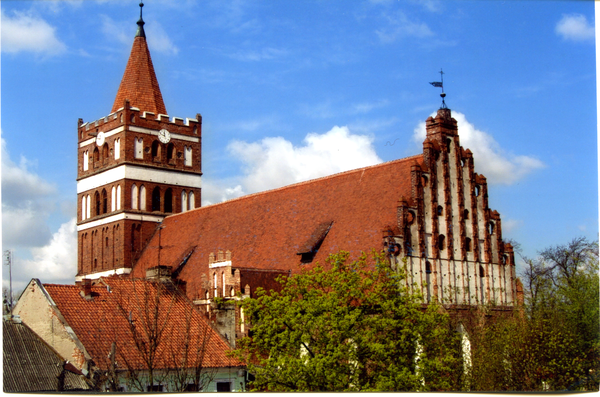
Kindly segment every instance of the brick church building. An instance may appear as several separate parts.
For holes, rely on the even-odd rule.
[[[521,288],[516,276],[512,245],[503,242],[501,218],[498,212],[489,208],[486,178],[474,172],[474,153],[460,146],[458,125],[446,105],[426,121],[427,134],[421,153],[405,158],[246,196],[201,208],[201,151],[202,117],[180,118],[168,115],[154,70],[140,17],[130,56],[110,114],[95,121],[78,123],[78,225],[78,267],[76,282],[113,276],[143,278],[148,275],[170,278],[183,288],[188,297],[214,320],[222,334],[232,343],[247,332],[242,314],[237,307],[225,312],[211,305],[215,297],[234,300],[253,295],[258,287],[274,288],[276,276],[291,274],[319,262],[323,264],[328,254],[345,250],[354,258],[371,249],[385,250],[394,265],[406,258],[410,280],[419,288],[427,301],[436,299],[456,307],[470,307],[489,303],[509,309],[516,303]]]

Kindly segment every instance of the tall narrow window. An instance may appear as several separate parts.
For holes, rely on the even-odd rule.
[[[188,198],[187,193],[184,189],[181,194],[181,212],[186,212],[188,209]]]
[[[138,203],[139,199],[138,192],[138,187],[134,184],[132,185],[131,198],[131,207],[133,210],[137,210],[138,208]]]
[[[471,240],[470,238],[466,238],[465,241],[465,250],[468,252],[472,251],[471,250]]]
[[[138,159],[143,159],[143,139],[141,138],[135,138],[134,141],[134,148],[135,158]]]
[[[152,159],[156,161],[161,161],[161,146],[157,140],[154,140],[151,147],[151,151]]]
[[[222,280],[222,284],[223,296],[224,298],[226,295],[226,291],[225,278],[225,274],[223,271],[221,275]]]
[[[184,165],[187,166],[192,166],[192,147],[190,146],[191,147],[186,146],[184,149]]]
[[[480,276],[480,285],[481,299],[481,303],[484,303],[485,301],[484,280],[485,276],[484,271],[482,266],[480,264],[479,268]]]
[[[153,190],[152,195],[152,211],[159,211],[161,210],[161,206],[160,201],[161,201],[160,194],[160,188],[156,186]]]
[[[426,295],[427,301],[428,302],[430,302],[431,298],[431,273],[432,273],[431,269],[431,265],[429,261],[426,261],[426,285],[427,283],[426,291],[427,297]]]
[[[140,210],[145,211],[146,211],[147,207],[146,200],[146,189],[144,185],[143,184],[140,188],[140,204],[139,206]]]
[[[105,214],[108,212],[108,197],[106,189],[103,189],[102,192],[102,213]]]
[[[91,216],[91,199],[90,195],[87,195],[86,198],[86,218],[90,218]]]
[[[109,148],[108,143],[106,143],[103,145],[103,149],[102,156],[103,160],[108,160],[109,156]]]
[[[164,203],[164,212],[168,213],[172,213],[173,211],[173,195],[172,190],[173,189],[169,188],[165,190]]]
[[[121,209],[121,186],[119,185],[117,186],[116,199],[116,209],[119,210]]]
[[[189,210],[193,210],[195,207],[195,195],[193,191],[190,191],[188,197],[188,206]]]
[[[83,154],[83,171],[87,171],[89,168],[89,151],[86,150]]]
[[[115,144],[114,149],[114,156],[115,160],[120,158],[120,138],[117,138],[114,143]]]
[[[217,274],[215,273],[213,273],[213,277],[214,291],[214,297],[217,297],[218,290],[217,283]]]
[[[85,220],[86,218],[86,197],[84,196],[82,196],[81,205],[81,220]]]
[[[111,190],[111,212],[114,212],[116,209],[116,188],[114,185]]]
[[[438,248],[441,252],[442,249],[443,251],[445,247],[445,236],[443,235],[439,235],[438,238]]]
[[[99,166],[100,162],[100,153],[97,147],[96,147],[93,152],[93,156],[94,166],[95,167]]]
[[[173,143],[169,143],[167,147],[167,161],[170,162],[174,159],[174,155],[175,149]]]
[[[100,194],[97,192],[95,192],[95,205],[96,203],[95,209],[96,207],[95,216],[100,215],[101,211],[101,201]]]

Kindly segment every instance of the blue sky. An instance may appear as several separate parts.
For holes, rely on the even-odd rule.
[[[205,204],[350,169],[421,153],[425,119],[440,107],[440,90],[428,84],[439,79],[443,67],[446,102],[459,122],[461,145],[474,151],[476,170],[488,178],[490,207],[502,214],[504,238],[518,240],[528,257],[551,245],[566,243],[579,235],[598,240],[598,199],[594,9],[593,1],[390,1],[250,1],[148,0],[144,7],[145,28],[155,69],[169,116],[181,117],[203,116],[203,200]],[[14,249],[13,288],[18,289],[34,276],[45,282],[73,283],[76,266],[76,120],[92,121],[109,114],[131,49],[139,12],[138,1],[2,1],[1,94],[3,249]]]

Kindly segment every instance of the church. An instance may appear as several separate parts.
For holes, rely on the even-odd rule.
[[[457,123],[444,103],[435,116],[426,120],[427,133],[422,152],[410,157],[333,175],[202,207],[201,203],[202,185],[202,116],[198,114],[191,118],[171,117],[167,111],[153,67],[141,16],[130,56],[110,113],[94,121],[78,120],[77,137],[78,162],[77,181],[77,202],[78,266],[75,280],[79,285],[109,277],[141,278],[154,277],[170,279],[213,321],[221,333],[232,345],[249,332],[240,308],[220,309],[214,304],[215,298],[235,300],[253,296],[257,288],[277,288],[276,278],[325,261],[330,252],[349,251],[352,259],[372,249],[384,250],[393,265],[406,262],[410,285],[422,292],[425,301],[436,300],[456,308],[467,308],[487,304],[510,311],[522,293],[522,287],[516,277],[514,254],[511,245],[503,241],[501,215],[490,208],[486,178],[474,171],[474,154],[460,145]]]

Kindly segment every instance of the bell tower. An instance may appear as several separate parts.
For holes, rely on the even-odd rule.
[[[78,167],[77,180],[78,212],[77,216],[78,248],[78,267],[76,283],[85,278],[96,278],[119,274],[128,274],[149,238],[154,234],[164,217],[176,213],[188,211],[200,206],[201,198],[201,133],[202,119],[199,113],[193,118],[168,117],[147,45],[142,16],[143,3],[140,3],[140,16],[129,59],[110,114],[95,121],[85,122],[78,120]]]

